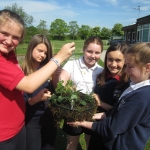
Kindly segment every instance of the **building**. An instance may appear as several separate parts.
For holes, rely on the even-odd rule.
[[[124,38],[125,42],[129,44],[133,44],[139,42],[150,42],[150,15],[140,18],[137,19],[136,23],[133,24],[128,26],[124,26],[122,29],[124,32]]]

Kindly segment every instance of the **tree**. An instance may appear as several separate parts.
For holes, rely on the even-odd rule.
[[[68,29],[71,36],[74,41],[75,36],[77,35],[79,28],[79,27],[76,21],[71,21],[70,23],[69,21]]]
[[[52,39],[57,39],[61,40],[65,39],[65,37],[68,32],[68,28],[67,24],[64,20],[60,19],[55,19],[57,20],[53,20],[55,21],[51,23],[50,28],[50,35],[54,38]]]
[[[100,35],[101,39],[105,40],[103,39],[109,39],[111,36],[111,30],[107,28],[103,27],[101,30],[101,34]]]
[[[124,32],[122,30],[122,26],[123,28],[122,24],[118,23],[116,24],[115,24],[111,31],[113,36],[123,36]]]
[[[90,32],[90,36],[96,36],[100,37],[100,27],[97,26],[97,27],[92,28]]]
[[[47,26],[46,25],[46,21],[42,20],[40,20],[40,22],[38,26],[37,25],[38,33],[46,35],[48,34]]]
[[[23,21],[24,19],[25,26],[27,26],[31,25],[33,21],[33,17],[29,15],[24,11],[22,7],[20,7],[15,3],[10,6],[7,6],[4,8],[15,12],[22,17]]]
[[[82,25],[80,29],[79,27],[79,35],[81,38],[81,39],[85,40],[88,36],[90,32],[91,28],[90,26],[86,25]]]
[[[32,36],[38,33],[38,31],[36,27],[32,26],[28,27],[26,27],[26,34],[24,40],[25,43],[29,43],[30,40]]]

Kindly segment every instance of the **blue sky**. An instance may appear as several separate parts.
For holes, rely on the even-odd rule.
[[[150,0],[0,0],[0,9],[4,9],[5,6],[9,6],[14,3],[18,3],[18,6],[22,7],[24,10],[28,15],[33,15],[34,19],[33,25],[36,26],[39,24],[40,20],[42,20],[46,21],[48,29],[50,26],[51,22],[52,22],[56,19],[60,19],[64,20],[67,24],[71,21],[77,21],[78,26],[84,25],[88,25],[91,27],[99,26],[100,28],[105,27],[111,29],[113,28],[114,24],[119,23],[120,23],[124,26],[127,26],[132,24],[136,22],[136,20],[139,16],[139,18],[149,15],[150,15]],[[140,7],[140,11],[139,11],[138,7],[139,5]]]

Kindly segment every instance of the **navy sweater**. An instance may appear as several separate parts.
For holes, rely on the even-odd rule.
[[[43,85],[38,88],[37,90],[30,94],[26,93],[22,94],[24,95],[24,99],[26,104],[26,113],[25,120],[26,124],[32,119],[40,119],[41,116],[46,112],[50,112],[50,110],[48,111],[46,111],[46,106],[44,101],[39,102],[33,105],[31,105],[28,103],[28,99],[33,97],[39,93],[42,89],[46,88],[50,90],[51,92],[50,88],[49,83],[47,80]]]
[[[98,122],[94,122],[92,126],[92,130],[97,132],[101,135],[104,142],[106,146],[109,150],[143,150],[150,136],[150,86],[145,86],[140,88],[129,93],[123,97],[122,98],[119,102],[115,104],[112,110],[107,116],[104,120]]]
[[[109,78],[105,81],[105,85],[103,86],[98,85],[100,84],[96,84],[94,91],[94,93],[98,94],[101,100],[106,103],[113,106],[116,101],[118,101],[119,98],[122,92],[129,86],[129,82],[124,83],[124,85],[120,88],[116,88],[117,84],[118,84],[118,80],[114,78]],[[106,112],[106,110],[99,106],[98,108],[98,112]]]

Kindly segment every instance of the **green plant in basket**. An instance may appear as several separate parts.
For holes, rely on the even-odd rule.
[[[81,90],[76,90],[72,80],[68,80],[66,84],[64,86],[64,80],[63,82],[62,80],[57,83],[57,89],[56,87],[55,92],[49,99],[49,103],[48,105],[50,108],[56,121],[60,122],[63,118],[66,121],[76,121],[91,120],[91,119],[97,108],[97,104],[95,100],[92,95],[93,94],[85,94],[81,93]]]

